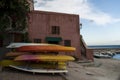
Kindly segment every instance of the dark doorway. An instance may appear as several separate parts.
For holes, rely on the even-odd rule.
[[[49,44],[59,44],[59,42],[57,41],[48,41]]]
[[[3,39],[0,39],[0,47],[4,46],[3,45]]]
[[[48,41],[49,44],[59,44],[59,42],[57,41]],[[55,54],[56,55],[60,53],[58,52],[50,52],[51,54]]]

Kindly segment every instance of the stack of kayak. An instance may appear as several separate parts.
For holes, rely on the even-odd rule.
[[[0,61],[0,65],[3,67],[10,67],[25,71],[36,73],[64,73],[68,72],[66,68],[69,61],[73,61],[75,59],[71,56],[65,55],[61,55],[57,53],[60,52],[71,52],[75,51],[75,48],[73,47],[68,47],[59,45],[51,44],[46,44],[38,43],[40,44],[32,43],[14,43],[10,44],[10,45],[6,47],[9,48],[13,49],[12,52],[10,52],[6,53],[6,58],[4,60]]]

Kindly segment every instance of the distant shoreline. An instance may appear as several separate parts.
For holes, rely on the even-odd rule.
[[[88,46],[88,48],[93,49],[120,49],[120,45],[90,45],[92,46]]]
[[[120,53],[120,48],[115,49],[117,48],[102,48],[100,49],[92,49],[94,53],[95,52],[97,51],[98,52],[105,51],[109,51],[113,52]]]
[[[93,52],[106,52],[110,51],[111,52],[120,53],[120,45],[96,45],[92,46],[88,46],[88,48],[93,50]]]

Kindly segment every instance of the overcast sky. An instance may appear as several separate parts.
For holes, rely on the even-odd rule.
[[[82,34],[85,41],[88,45],[96,45],[113,44],[120,45],[120,18],[119,14],[120,14],[119,6],[120,0],[35,0],[34,3],[35,1],[34,7],[35,5],[35,10],[49,11],[56,12],[64,13],[75,14],[79,14],[80,18],[80,21],[83,25],[80,33]]]

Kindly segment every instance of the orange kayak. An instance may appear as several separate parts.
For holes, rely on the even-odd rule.
[[[32,54],[28,52],[9,52],[5,54],[7,55],[5,56],[14,57],[12,56],[17,56],[25,54]]]
[[[57,45],[31,45],[29,46],[22,46],[16,49],[16,51],[25,52],[43,52],[41,51],[50,52],[72,52],[76,50],[74,47],[69,47]]]

